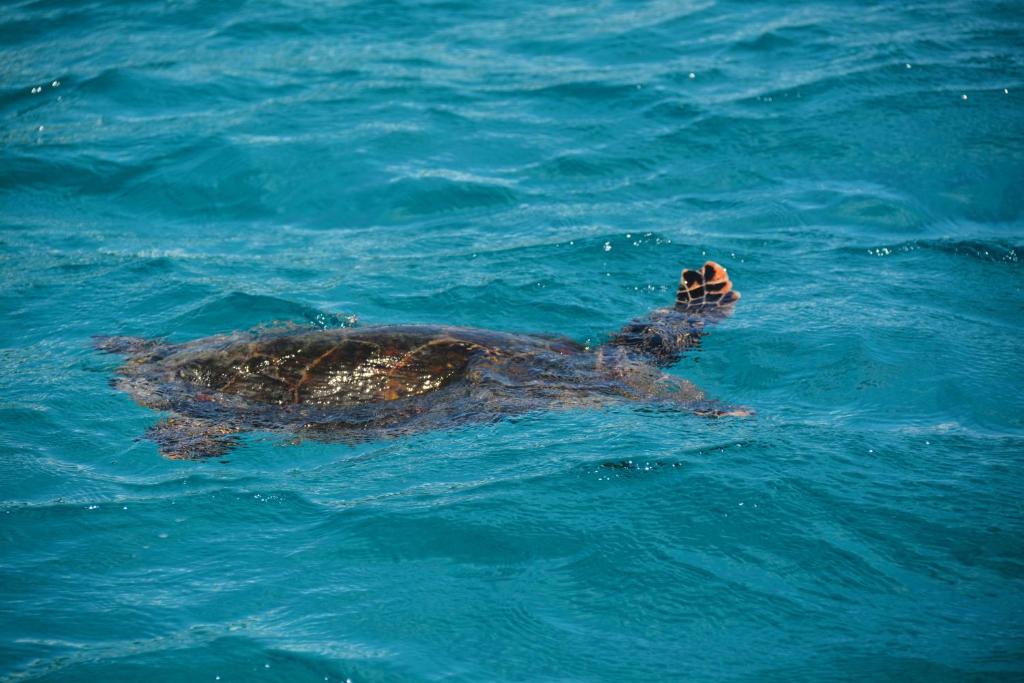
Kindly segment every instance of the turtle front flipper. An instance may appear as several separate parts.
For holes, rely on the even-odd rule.
[[[147,431],[145,436],[157,444],[161,455],[167,458],[177,460],[196,460],[225,455],[238,445],[238,429],[228,426],[220,425],[193,418],[176,416],[162,420]]]
[[[687,380],[663,374],[654,381],[646,385],[630,377],[624,378],[624,382],[639,390],[641,395],[652,396],[655,403],[659,402],[674,409],[680,409],[704,417],[745,417],[754,415],[754,410],[742,406],[730,405],[718,400],[707,398],[703,391]],[[642,376],[641,372],[633,376]]]
[[[705,400],[692,403],[683,407],[696,415],[712,418],[731,417],[750,417],[755,415],[754,410],[746,407],[726,404],[716,400]]]
[[[705,318],[718,319],[728,314],[740,296],[739,292],[732,289],[732,283],[725,268],[713,261],[708,261],[700,270],[682,270],[680,284],[677,292],[675,310],[681,313]]]
[[[676,363],[685,351],[698,345],[708,323],[719,322],[731,312],[740,295],[733,288],[725,268],[711,260],[698,270],[684,269],[682,273],[674,307],[655,310],[643,318],[632,321],[609,340],[610,347],[624,350],[630,357],[637,357],[659,366],[667,366]]]

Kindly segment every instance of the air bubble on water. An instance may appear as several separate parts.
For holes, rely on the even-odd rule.
[[[36,86],[31,89],[31,94],[37,94],[43,91],[41,86]]]
[[[961,96],[962,100],[968,100],[968,95],[966,94],[962,94]]]
[[[98,509],[99,506],[97,505],[90,505],[85,508],[88,510],[93,510]]]
[[[269,669],[270,668],[270,664],[268,663],[267,663],[264,665],[266,669]]]
[[[631,233],[627,233],[626,236],[627,239],[631,239],[632,237]]]
[[[158,538],[163,539],[164,539],[168,538],[168,534],[166,532],[162,532],[158,534]]]
[[[603,244],[603,249],[606,253],[607,252],[611,251],[612,247],[611,243],[607,241]]]
[[[1004,94],[1009,94],[1009,92],[1007,88],[1004,88]]]
[[[868,453],[869,452],[870,453],[874,453],[874,450],[873,449],[869,449]]]
[[[127,510],[128,508],[127,506],[123,506],[123,510]]]
[[[51,82],[51,87],[56,88],[60,86],[61,84],[59,80],[55,80]]]
[[[906,63],[905,66],[906,69],[911,69],[912,67],[913,66],[909,63]]]
[[[43,125],[39,125],[37,129],[40,132],[44,130],[44,126]]]
[[[694,72],[690,72],[688,76],[690,79],[694,79],[696,78],[696,74]]]

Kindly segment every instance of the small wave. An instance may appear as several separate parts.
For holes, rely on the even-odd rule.
[[[188,333],[203,335],[220,332],[251,328],[264,329],[289,323],[325,329],[352,326],[356,323],[355,315],[325,312],[312,307],[271,296],[233,292],[201,305],[168,321],[167,326],[177,334]]]
[[[754,34],[733,42],[730,51],[741,52],[770,53],[774,55],[781,51],[792,49],[804,52],[817,40],[828,39],[831,35],[828,30],[818,23],[813,22],[798,24],[792,24],[787,22],[774,24]]]
[[[892,244],[867,247],[867,253],[878,258],[924,250],[959,256],[963,256],[987,262],[1017,264],[1024,253],[1024,245],[1018,245],[997,241],[990,242],[967,240],[937,239],[933,240],[913,240]]]
[[[439,168],[423,170],[413,175],[400,176],[398,181],[408,178],[441,178],[456,183],[472,184],[482,186],[490,185],[511,188],[517,184],[513,181],[493,176],[483,176],[471,173],[451,169]]]
[[[413,215],[426,215],[445,212],[509,205],[519,202],[518,194],[505,183],[497,184],[486,182],[456,180],[450,177],[401,177],[392,182],[386,197],[382,197],[374,201],[383,209],[400,214]]]
[[[679,121],[688,122],[693,121],[706,114],[705,109],[688,101],[673,97],[661,100],[645,109],[644,116],[657,120]]]
[[[213,39],[236,40],[243,41],[265,39],[269,37],[279,39],[283,36],[292,36],[301,38],[315,36],[316,32],[310,29],[315,23],[308,21],[299,20],[293,21],[278,21],[262,18],[258,19],[238,19],[227,23],[219,28]]]
[[[634,98],[639,90],[636,85],[618,84],[612,84],[599,81],[570,81],[561,83],[545,85],[529,89],[515,88],[518,94],[534,97],[549,98],[556,101],[573,100],[580,100],[588,102],[600,102],[605,103],[628,100]]]

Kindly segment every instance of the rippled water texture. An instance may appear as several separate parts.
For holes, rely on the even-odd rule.
[[[1024,322],[1023,5],[1015,2],[500,2],[422,1],[96,2],[19,0],[0,9],[0,680],[563,681],[1019,680],[1024,674]],[[108,385],[118,359],[91,350],[93,334],[163,335],[178,341],[285,320],[313,326],[424,321],[563,335],[595,344],[630,318],[670,302],[680,267],[721,260],[744,295],[734,315],[671,371],[758,415],[721,421],[632,407],[530,414],[513,420],[364,444],[282,443],[278,435],[252,434],[226,461],[169,462],[140,436],[159,416]]]

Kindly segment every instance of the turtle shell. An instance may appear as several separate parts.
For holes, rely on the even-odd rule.
[[[448,334],[444,329],[378,329],[352,330],[281,336],[274,338],[222,344],[212,348],[183,350],[164,362],[174,380],[259,403],[346,406],[395,400],[430,393],[463,377],[473,357],[494,351],[481,342]]]

